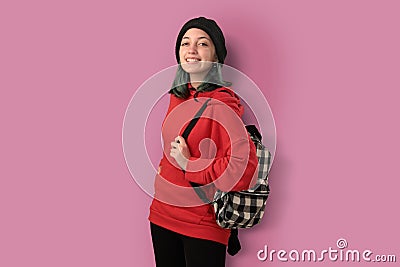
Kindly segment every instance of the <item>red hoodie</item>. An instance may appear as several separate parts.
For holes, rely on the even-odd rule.
[[[209,92],[201,92],[194,98],[195,91],[191,89],[191,96],[187,99],[181,99],[171,94],[169,107],[162,126],[162,133],[164,144],[164,153],[159,165],[159,172],[156,176],[155,183],[155,195],[151,205],[149,219],[152,223],[173,231],[187,236],[215,241],[227,245],[230,231],[216,225],[213,205],[202,203],[190,184],[191,181],[201,185],[210,185],[202,191],[209,192],[215,192],[210,189],[216,188],[226,191],[238,191],[248,189],[256,173],[257,161],[255,146],[248,135],[240,118],[243,113],[243,108],[238,97],[230,88],[220,88]],[[170,145],[177,135],[181,135],[189,122],[208,98],[212,98],[204,112],[186,140],[191,156],[185,172],[179,167],[174,158],[169,155]]]

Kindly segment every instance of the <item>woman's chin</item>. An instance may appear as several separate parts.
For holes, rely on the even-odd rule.
[[[211,63],[201,62],[191,62],[189,63],[185,63],[181,64],[184,71],[190,74],[197,74],[206,73],[210,70],[211,66]]]

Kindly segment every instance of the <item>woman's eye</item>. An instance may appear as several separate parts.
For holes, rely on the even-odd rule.
[[[199,43],[200,46],[208,46],[208,44],[206,43]]]
[[[185,42],[180,45],[182,46],[186,46],[190,43],[187,42]]]

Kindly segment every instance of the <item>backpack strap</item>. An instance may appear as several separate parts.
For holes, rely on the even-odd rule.
[[[228,242],[228,246],[227,251],[229,255],[233,256],[237,254],[240,250],[241,249],[241,245],[238,236],[238,229],[236,228],[232,228],[231,231]]]
[[[202,114],[206,108],[208,103],[211,99],[211,97],[204,102],[202,106],[197,112],[194,117],[187,126],[182,134],[182,137],[186,140],[188,137],[190,133],[194,127],[197,123]]]
[[[189,123],[182,134],[182,136],[185,140],[186,141],[190,133],[196,124],[206,108],[208,103],[211,99],[211,97],[204,102],[202,106],[197,112],[194,117]],[[202,185],[193,182],[189,182],[199,197],[204,203],[208,203],[210,202],[207,197],[205,193],[199,187]],[[185,170],[181,170],[184,172],[185,174]]]

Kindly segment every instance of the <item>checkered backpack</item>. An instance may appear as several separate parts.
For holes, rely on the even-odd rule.
[[[261,141],[262,137],[255,125],[247,125],[246,128],[256,148],[256,153],[258,158],[257,179],[255,185],[250,189],[242,191],[235,191],[225,192],[217,190],[212,201],[209,200],[203,191],[199,188],[201,185],[191,182],[190,183],[199,197],[206,203],[211,203],[214,208],[217,224],[223,228],[231,229],[231,233],[228,245],[228,254],[235,255],[241,248],[238,236],[238,228],[249,228],[259,223],[263,216],[267,199],[270,191],[268,181],[268,176],[271,164],[271,154]],[[211,99],[207,99],[183,132],[182,137],[186,140],[189,134],[201,116],[207,105]]]
[[[254,125],[249,125],[245,127],[249,133],[251,138],[255,145],[258,159],[258,172],[256,184],[251,188],[247,190],[235,192],[236,191],[227,192],[223,192],[219,190],[215,193],[213,204],[216,216],[216,223],[223,228],[249,228],[259,223],[264,214],[265,206],[270,191],[268,181],[268,173],[270,168],[271,158],[271,154],[261,142],[261,136],[257,129]]]

